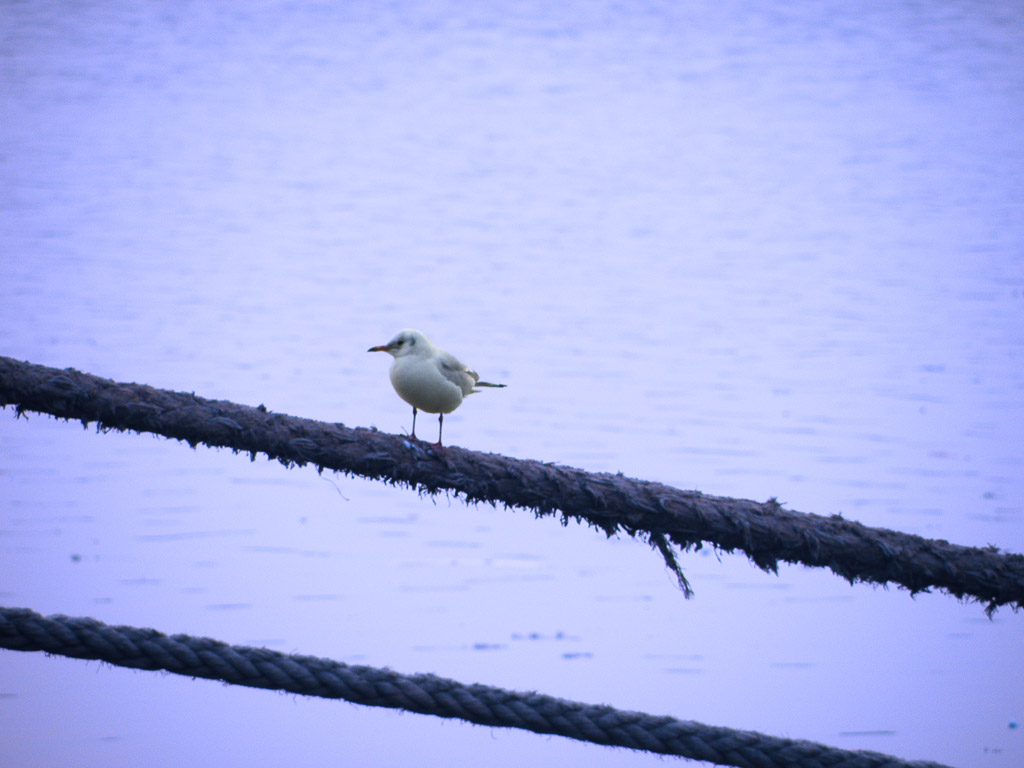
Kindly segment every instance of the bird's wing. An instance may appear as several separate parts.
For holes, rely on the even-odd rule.
[[[464,395],[471,393],[479,378],[478,374],[470,369],[449,353],[441,352],[438,356],[438,368],[445,378],[460,387]]]

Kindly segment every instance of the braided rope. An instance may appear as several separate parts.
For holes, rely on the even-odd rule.
[[[318,657],[284,654],[266,649],[230,645],[208,638],[164,634],[155,630],[107,625],[95,619],[41,615],[29,609],[0,608],[0,647],[21,651],[41,651],[75,658],[99,660],[115,665],[146,670],[163,670],[186,676],[220,680],[232,684],[345,700],[362,705],[395,708],[489,726],[516,728],[595,743],[748,768],[794,767],[801,768],[944,768],[935,762],[909,762],[875,752],[842,750],[807,741],[775,737],[636,712],[622,711],[603,705],[589,705],[535,693],[521,693],[483,685],[469,685],[428,674],[405,675],[389,670],[343,663]]]
[[[726,552],[742,551],[758,566],[774,573],[781,561],[828,568],[847,580],[900,585],[913,593],[939,588],[955,596],[983,601],[989,614],[1000,606],[1024,607],[1024,556],[993,548],[966,547],[880,528],[870,528],[837,516],[828,517],[785,510],[773,499],[763,502],[712,496],[651,482],[448,447],[442,454],[404,437],[272,413],[267,410],[134,384],[120,383],[68,369],[61,370],[0,356],[0,406],[14,405],[19,416],[30,410],[97,424],[98,428],[149,432],[188,442],[267,456],[288,466],[306,464],[411,487],[425,493],[452,492],[470,502],[483,502],[533,510],[538,515],[560,514],[564,522],[575,518],[612,535],[621,532],[647,540],[662,556],[688,595],[688,588],[669,542],[685,550],[698,549],[706,542]]]

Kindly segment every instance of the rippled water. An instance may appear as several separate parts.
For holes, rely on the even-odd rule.
[[[0,13],[0,354],[390,432],[409,430],[411,414],[387,384],[387,361],[364,352],[407,325],[420,328],[506,390],[480,393],[446,421],[446,440],[471,448],[653,479],[714,494],[781,499],[787,506],[974,545],[1024,551],[1024,14],[1017,3],[756,5],[746,4],[394,4],[7,4]],[[22,422],[0,414],[0,600],[5,604],[439,675],[963,766],[1021,765],[1024,673],[1022,617],[934,596],[848,585],[830,574],[791,567],[767,576],[740,557],[699,553],[683,558],[698,598],[685,602],[655,554],[637,543],[516,513],[419,498],[416,493],[137,436],[99,435],[37,416]],[[178,765],[197,756],[227,766],[332,760],[363,765],[661,764],[657,758],[528,735],[27,654],[0,653],[0,735],[7,765]]]

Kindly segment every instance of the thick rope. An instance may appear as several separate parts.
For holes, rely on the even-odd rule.
[[[915,593],[937,588],[959,597],[986,602],[989,613],[1002,604],[1024,608],[1024,556],[989,548],[974,548],[863,525],[835,516],[827,517],[785,510],[773,499],[763,503],[680,490],[658,483],[449,447],[442,452],[404,437],[272,413],[262,406],[257,408],[134,384],[120,383],[76,371],[39,366],[0,356],[0,406],[14,405],[18,416],[30,411],[97,424],[98,428],[155,433],[187,442],[248,452],[253,460],[259,452],[288,466],[307,464],[417,488],[424,493],[452,492],[470,502],[485,502],[529,509],[538,515],[560,514],[564,524],[570,519],[587,522],[611,535],[621,532],[644,538],[660,552],[686,588],[668,541],[687,551],[708,543],[725,552],[742,551],[758,566],[774,573],[781,561],[828,568],[849,581],[899,585]]]
[[[41,651],[75,658],[99,660],[129,668],[165,671],[246,686],[344,700],[363,705],[395,708],[489,726],[516,728],[589,742],[748,768],[792,767],[805,768],[943,768],[932,762],[909,762],[874,752],[842,750],[807,741],[775,737],[636,712],[622,711],[603,705],[589,705],[535,693],[519,693],[485,685],[468,685],[427,674],[405,675],[386,669],[349,665],[324,658],[284,654],[266,649],[229,645],[212,639],[179,635],[168,636],[155,630],[106,625],[92,618],[45,617],[29,609],[0,608],[0,647],[21,651]]]

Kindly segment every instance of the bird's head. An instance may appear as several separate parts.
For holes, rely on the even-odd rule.
[[[367,352],[374,352],[378,351],[387,352],[395,358],[410,354],[414,354],[428,350],[432,345],[424,334],[414,329],[405,329],[396,334],[387,344],[371,347]]]

